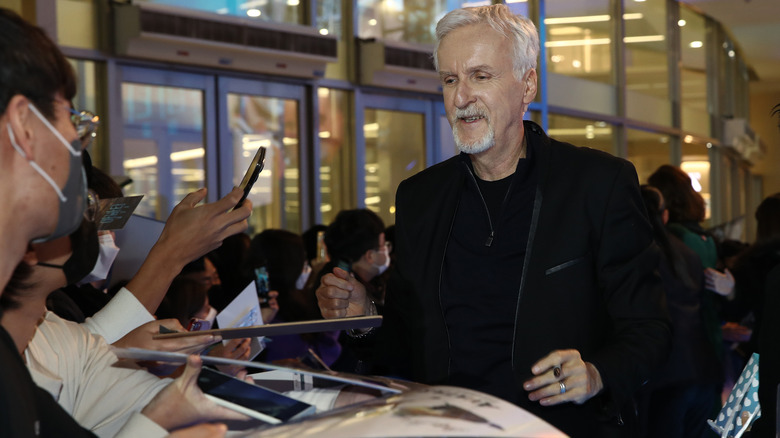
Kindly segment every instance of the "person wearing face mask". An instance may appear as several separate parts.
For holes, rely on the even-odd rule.
[[[311,269],[308,265],[301,235],[286,230],[276,229],[266,229],[252,238],[244,266],[245,284],[253,280],[254,268],[265,267],[268,275],[269,290],[277,293],[278,311],[272,319],[263,318],[268,323],[275,323],[305,321],[320,318],[316,299],[301,288],[305,284]],[[338,358],[341,348],[337,340],[339,332],[330,332],[293,335],[273,336],[258,359],[268,362],[272,362],[287,359],[307,359],[310,349],[329,366]]]
[[[383,314],[385,293],[391,273],[386,273],[391,265],[389,247],[385,239],[385,226],[381,218],[375,213],[367,209],[342,210],[325,230],[324,241],[330,259],[317,274],[317,278],[312,283],[315,289],[320,284],[322,277],[330,273],[337,267],[345,270],[365,287],[367,295],[372,303],[372,314]],[[342,355],[333,366],[334,370],[362,373],[368,372],[371,360],[367,354],[356,352],[364,350],[363,332],[350,330],[343,333],[339,339],[343,348]],[[308,292],[316,299],[314,289]]]
[[[164,390],[173,380],[159,378],[129,363],[116,367],[117,359],[103,338],[92,334],[81,325],[60,318],[46,309],[44,300],[51,290],[84,277],[97,257],[97,244],[94,223],[85,220],[79,228],[68,237],[34,245],[18,269],[18,281],[6,288],[5,293],[12,305],[6,305],[0,323],[11,335],[19,352],[23,356],[35,382],[50,393],[63,408],[81,424],[101,436],[114,436],[120,433],[132,436],[167,436],[167,431],[192,422],[218,418],[233,419],[239,418],[211,403],[197,390],[183,399],[177,395],[180,382],[169,390]],[[160,321],[168,327],[177,328],[174,320]],[[203,344],[194,345],[195,350],[203,349]],[[216,340],[210,335],[210,343]]]
[[[5,292],[16,268],[27,252],[30,242],[43,243],[68,235],[80,226],[86,207],[86,182],[81,160],[81,151],[90,135],[89,120],[73,109],[70,103],[76,93],[76,80],[72,67],[58,48],[41,29],[28,23],[12,11],[0,7],[0,138],[0,184],[4,206],[0,211],[0,228],[3,232],[3,244],[0,250],[0,305],[12,305]],[[56,403],[49,393],[35,385],[14,341],[3,327],[0,331],[0,361],[3,371],[0,375],[0,430],[4,436],[22,437],[45,436],[94,436],[75,421]],[[224,436],[225,426],[203,426],[196,429],[208,436]],[[200,370],[200,361],[191,357],[185,373],[190,379]],[[192,392],[192,385],[184,385],[184,393],[173,391],[178,396]],[[61,275],[60,269],[42,268]],[[190,429],[181,432],[184,437],[195,431]],[[186,424],[195,424],[198,419],[190,418]],[[167,419],[163,415],[158,417],[163,423]]]

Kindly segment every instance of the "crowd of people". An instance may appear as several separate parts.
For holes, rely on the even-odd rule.
[[[269,228],[251,237],[245,233],[252,202],[233,209],[242,194],[237,188],[216,202],[203,204],[205,189],[190,193],[174,208],[159,238],[134,277],[106,283],[118,250],[112,232],[98,231],[95,220],[98,199],[122,196],[122,188],[90,162],[88,150],[96,122],[71,108],[76,82],[71,66],[48,36],[10,11],[0,8],[0,186],[6,195],[0,223],[5,238],[0,262],[0,430],[12,436],[223,436],[227,428],[218,421],[247,419],[207,398],[195,384],[203,354],[249,360],[251,339],[223,341],[213,334],[162,340],[152,338],[163,329],[181,331],[216,327],[216,316],[250,284],[256,284],[263,322],[275,323],[382,314],[382,327],[271,337],[255,360],[354,373],[386,375],[431,384],[449,384],[480,390],[518,405],[574,437],[713,437],[707,422],[718,414],[730,357],[744,365],[752,351],[762,353],[760,400],[765,408],[752,436],[773,436],[778,378],[776,344],[780,330],[768,313],[780,306],[780,193],[766,198],[757,209],[758,233],[756,242],[725,258],[723,243],[702,227],[706,204],[682,169],[664,164],[641,187],[634,166],[624,159],[550,139],[538,124],[522,120],[537,91],[538,33],[532,22],[501,5],[452,10],[437,25],[434,61],[441,80],[445,107],[460,154],[402,182],[397,191],[396,224],[386,224],[370,209],[341,210],[330,225],[316,225],[302,234]],[[184,367],[118,361],[110,346],[193,353]],[[369,397],[346,389],[299,396],[327,409]],[[735,349],[724,338],[724,320],[747,327],[751,334]],[[249,370],[239,366],[219,366],[221,371],[245,380]]]

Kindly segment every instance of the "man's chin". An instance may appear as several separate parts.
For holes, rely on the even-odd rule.
[[[493,142],[483,142],[467,143],[463,143],[456,141],[456,146],[459,152],[462,152],[468,154],[478,154],[484,152],[488,150],[493,146]]]

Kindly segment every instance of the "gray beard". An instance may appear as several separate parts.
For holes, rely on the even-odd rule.
[[[461,152],[469,154],[476,154],[489,150],[495,143],[495,134],[492,126],[488,125],[488,132],[480,139],[470,144],[464,143],[461,139],[456,125],[452,127],[452,131],[457,149]]]

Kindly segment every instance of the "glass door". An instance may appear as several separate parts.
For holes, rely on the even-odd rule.
[[[266,147],[265,166],[248,197],[252,201],[254,210],[250,219],[250,236],[267,228],[281,228],[300,233],[303,227],[308,225],[303,218],[309,217],[309,206],[302,200],[309,199],[305,189],[308,185],[308,152],[307,136],[302,135],[302,130],[308,125],[304,103],[304,87],[300,86],[220,77],[218,83],[219,96],[220,184],[220,193],[224,195],[239,184],[259,147]]]
[[[216,130],[213,122],[216,118],[216,107],[214,103],[214,82],[212,76],[173,72],[133,67],[123,67],[119,70],[122,101],[122,127],[121,166],[114,160],[111,173],[120,173],[129,177],[130,183],[124,187],[125,195],[145,195],[135,214],[163,220],[167,218],[174,206],[189,193],[203,187],[209,187],[208,200],[217,200],[216,171]]]
[[[365,146],[357,148],[357,183],[359,205],[377,213],[387,225],[395,224],[395,193],[400,182],[442,159],[443,151],[450,149],[442,144],[447,142],[442,140],[442,106],[433,100],[404,98],[356,93],[356,144]]]

